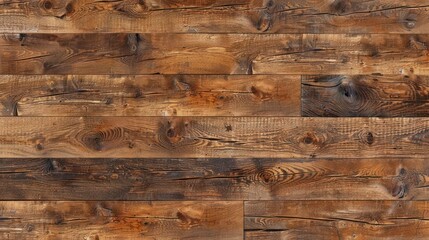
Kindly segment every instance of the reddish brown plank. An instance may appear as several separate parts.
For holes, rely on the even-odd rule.
[[[342,117],[355,116],[371,116],[394,117],[406,116],[411,117],[422,117],[429,116],[429,76],[403,75],[390,75],[386,76],[370,75],[342,76],[343,75],[331,76],[319,76],[303,76],[302,83],[302,114],[305,116],[338,116]]]
[[[19,1],[3,1],[0,10],[0,31],[18,33],[22,32],[69,33],[94,32],[164,32],[221,33],[410,33],[429,33],[429,3],[424,0],[380,0],[370,1],[348,0],[215,0],[161,0],[139,1],[135,0],[113,1],[78,0],[21,0]]]
[[[111,202],[76,202],[0,201],[1,216],[0,227],[0,238],[6,239],[143,239],[243,239],[243,208],[242,202]]]
[[[426,239],[429,234],[429,217],[427,213],[429,209],[428,201],[304,201],[252,201],[245,203],[245,221],[246,239],[324,239],[328,240],[347,239],[355,239],[359,240],[370,239]]]
[[[26,117],[20,118],[6,117],[0,119],[0,126],[4,126],[0,132],[0,157],[32,157],[123,157],[130,158],[213,157],[217,158],[234,157],[317,158],[358,158],[381,157],[427,157],[427,148],[429,144],[429,118],[393,118],[389,119],[371,118],[307,118],[285,117]]]
[[[276,34],[272,35],[254,34],[2,34],[0,38],[0,74],[147,74],[289,74],[293,75],[310,74],[398,74],[402,73],[429,74],[429,61],[427,49],[429,45],[429,35],[405,35],[383,34],[360,35],[312,34]]]
[[[315,160],[295,159],[161,159],[28,159],[0,159],[0,200],[397,200],[429,200],[428,176],[429,163],[428,159],[404,159],[380,157],[376,159],[319,159]]]
[[[5,116],[300,116],[300,76],[263,75],[259,76],[218,76],[170,75],[166,76],[154,75],[119,76],[89,75],[82,76],[74,75],[61,76],[8,75],[0,77],[0,115]]]

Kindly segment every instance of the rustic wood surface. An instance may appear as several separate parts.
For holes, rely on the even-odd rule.
[[[426,239],[429,234],[429,217],[427,213],[429,206],[428,201],[309,201],[251,201],[245,203],[245,223],[246,239],[325,239],[329,240],[346,239],[356,239],[360,240],[369,239],[411,239]]]
[[[334,76],[328,76],[305,76],[302,80],[302,115],[307,116],[362,116],[399,117],[403,116],[414,117],[425,117],[429,116],[429,76],[403,75],[381,76],[374,75]]]
[[[429,182],[428,160],[415,158],[409,159],[388,158],[366,159],[201,159],[87,159],[14,159],[0,159],[0,200],[174,200],[319,200],[429,200],[428,186]]]
[[[17,33],[26,32],[60,33],[107,32],[135,32],[202,33],[429,33],[429,3],[425,0],[375,0],[371,1],[349,0],[211,0],[142,0],[106,1],[84,0],[22,0],[18,1],[3,1],[0,11],[0,31]]]
[[[0,235],[2,239],[137,239],[223,239],[239,240],[243,238],[243,202],[226,202],[222,201],[214,202],[66,202],[52,202],[2,201],[0,205],[1,212]]]
[[[112,76],[101,75],[97,76],[80,75],[68,76],[5,75],[0,77],[0,115],[5,116],[198,116],[300,116],[300,87],[301,77],[285,75],[231,76],[218,76],[208,75],[202,76],[188,75],[160,76],[162,75]]]
[[[0,0],[0,239],[86,240],[119,239],[293,239],[308,240],[375,239],[388,240],[429,239],[428,211],[429,191],[429,0],[51,0]]]
[[[429,142],[429,118],[319,118],[281,117],[21,117],[0,117],[0,126],[5,126],[0,133],[0,157],[8,158],[23,157],[91,157],[104,158],[108,157],[141,158],[197,158],[201,157],[214,158],[240,157],[279,158],[358,158],[381,157],[427,157]]]
[[[113,33],[111,34],[0,34],[0,74],[299,74],[382,74],[429,74],[429,57],[428,53],[429,35],[418,35],[368,34],[364,35],[340,34],[275,34],[271,35],[259,34],[134,34]]]

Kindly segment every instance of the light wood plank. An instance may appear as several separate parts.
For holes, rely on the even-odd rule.
[[[397,200],[429,200],[428,181],[429,159],[404,159],[380,157],[376,159],[319,159],[315,160],[295,159],[129,159],[9,159],[0,159],[0,200],[203,200]]]
[[[1,216],[0,227],[0,238],[6,239],[126,239],[234,239],[238,240],[243,239],[243,211],[242,202],[54,202],[0,201]]]
[[[342,117],[355,116],[361,116],[402,117],[400,116],[419,117],[424,117],[429,116],[429,76],[403,75],[398,75],[380,76],[374,75],[338,76],[319,76],[304,76],[302,83],[302,112],[304,116],[338,116]]]
[[[427,157],[427,150],[429,143],[429,118],[394,118],[390,119],[368,118],[322,118],[268,117],[71,117],[5,117],[0,119],[0,157],[100,157],[155,158],[187,157],[214,157],[218,158],[231,157],[319,158],[351,158],[386,157]]]
[[[246,239],[324,239],[328,240],[347,239],[365,240],[370,239],[396,239],[400,240],[417,239],[426,239],[429,234],[429,217],[427,213],[429,209],[428,201],[268,201],[252,202],[245,202],[245,219]]]
[[[221,33],[429,33],[429,3],[425,0],[377,0],[371,1],[349,0],[216,0],[151,0],[147,1],[129,0],[122,1],[66,0],[21,0],[19,1],[3,1],[0,10],[0,31],[19,33],[23,32],[66,33],[93,32],[164,32]]]
[[[3,34],[0,38],[0,74],[293,74],[369,74],[373,73],[386,74],[429,74],[429,61],[427,47],[429,43],[429,35],[409,35],[375,34],[370,35],[294,34],[290,35],[280,34],[272,35],[250,34]]]
[[[70,76],[47,76],[5,75],[0,77],[0,115],[5,116],[300,116],[300,76],[280,76],[275,75],[255,76],[198,76],[168,75],[162,76],[154,75],[144,76],[140,75],[132,76],[106,76],[102,75]]]

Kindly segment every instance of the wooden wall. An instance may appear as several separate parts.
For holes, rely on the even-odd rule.
[[[0,239],[80,239],[85,240],[120,239],[357,239],[429,239],[429,158],[429,0],[102,0],[0,0]]]

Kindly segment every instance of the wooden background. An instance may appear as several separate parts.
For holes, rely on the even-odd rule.
[[[74,239],[90,240],[113,239],[378,239],[429,239],[429,0],[67,0],[0,0],[0,239]]]

